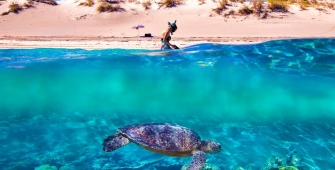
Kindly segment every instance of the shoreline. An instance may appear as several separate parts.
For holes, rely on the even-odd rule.
[[[14,49],[37,48],[64,48],[101,49],[147,49],[149,50],[160,49],[161,43],[159,37],[146,38],[136,37],[119,37],[87,36],[0,36],[0,49]],[[206,43],[229,44],[237,45],[248,44],[253,44],[262,43],[268,41],[276,40],[293,39],[335,38],[335,36],[331,37],[283,37],[277,36],[279,37],[174,37],[172,42],[181,48],[197,44]]]

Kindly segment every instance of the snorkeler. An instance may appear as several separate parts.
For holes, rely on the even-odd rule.
[[[161,45],[161,50],[166,49],[171,49],[171,48],[175,49],[179,49],[176,45],[172,45],[169,41],[171,40],[171,34],[172,36],[174,31],[175,32],[177,30],[176,19],[175,22],[171,24],[172,23],[168,22],[168,28],[162,31],[161,37],[162,47]]]

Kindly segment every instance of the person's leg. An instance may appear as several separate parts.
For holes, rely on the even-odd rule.
[[[164,45],[164,49],[163,47],[164,51],[166,49],[171,49],[171,47],[169,45],[165,44]]]

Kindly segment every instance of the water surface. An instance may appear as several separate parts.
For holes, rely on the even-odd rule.
[[[103,153],[101,143],[104,138],[116,132],[117,128],[134,123],[157,122],[164,122],[182,125],[197,131],[203,139],[210,139],[220,142],[223,147],[223,152],[208,155],[207,164],[222,169],[235,169],[240,166],[246,169],[261,169],[277,158],[286,162],[293,153],[300,158],[299,165],[306,169],[333,169],[335,162],[334,123],[335,107],[335,39],[298,39],[271,41],[259,44],[241,45],[200,44],[180,50],[162,51],[112,49],[104,50],[62,49],[0,49],[0,139],[1,147],[0,166],[5,169],[32,169],[44,164],[49,164],[58,168],[84,169],[180,169],[185,164],[190,162],[191,158],[179,158],[164,156],[147,151],[134,144],[130,144],[112,153]]]

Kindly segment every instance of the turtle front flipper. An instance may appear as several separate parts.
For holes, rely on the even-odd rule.
[[[112,136],[106,137],[108,138],[104,139],[103,144],[103,150],[107,152],[111,152],[129,143],[131,141],[128,138],[119,133],[117,134],[116,134]]]
[[[197,150],[193,152],[193,157],[191,163],[189,167],[187,167],[187,170],[198,170],[203,167],[206,161],[206,156],[204,152],[202,151]]]

